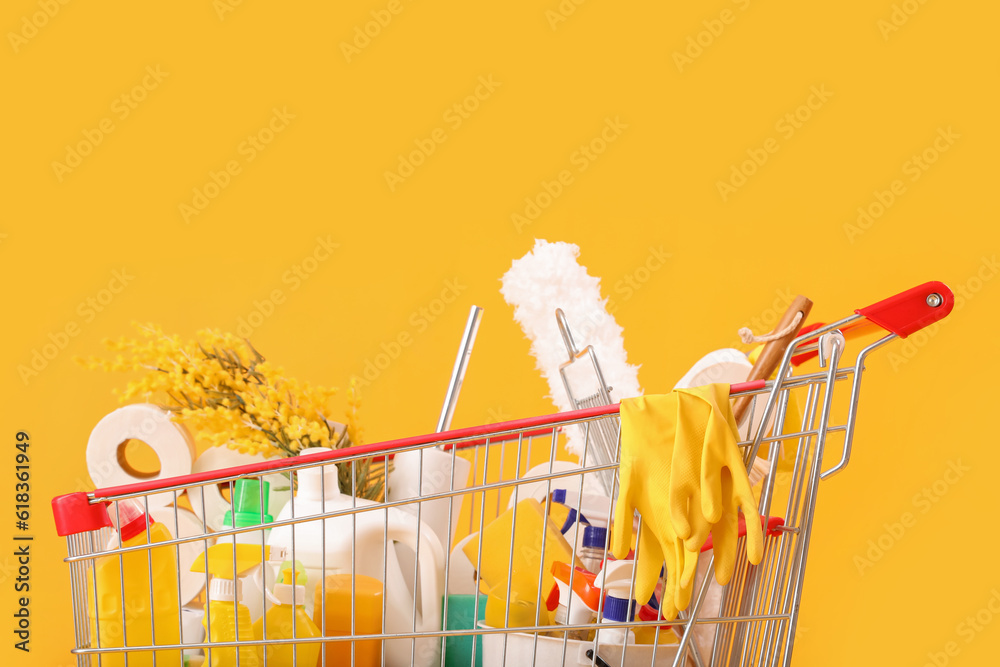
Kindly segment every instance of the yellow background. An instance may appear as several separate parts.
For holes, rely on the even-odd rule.
[[[469,304],[485,306],[484,321],[454,423],[458,427],[552,410],[521,332],[498,292],[500,275],[539,238],[574,242],[591,273],[602,278],[646,391],[667,390],[702,353],[734,343],[736,328],[765,313],[785,291],[813,298],[815,320],[829,320],[926,280],[939,279],[968,294],[936,334],[891,363],[886,350],[870,361],[851,468],[823,485],[803,604],[795,665],[923,664],[954,640],[959,652],[948,664],[987,665],[1000,649],[1000,619],[968,637],[955,629],[1000,590],[996,531],[998,282],[991,262],[1000,244],[996,190],[998,138],[996,5],[978,2],[845,2],[584,3],[553,27],[558,0],[498,4],[410,1],[348,62],[342,47],[388,2],[243,2],[223,11],[210,0],[183,3],[69,2],[45,19],[41,1],[9,0],[0,14],[5,137],[0,252],[4,292],[2,499],[0,625],[2,662],[51,667],[74,664],[65,544],[54,535],[48,499],[86,484],[83,448],[92,425],[116,405],[110,391],[124,380],[81,370],[72,357],[100,352],[100,339],[126,333],[131,320],[154,321],[185,336],[206,325],[233,330],[277,289],[285,299],[252,333],[252,342],[291,373],[314,382],[342,386],[403,331],[412,341],[364,392],[364,413],[369,441],[432,431]],[[30,431],[33,462],[33,649],[29,656],[12,650],[13,434]],[[531,224],[518,230],[510,217],[567,168],[574,180]],[[178,209],[233,159],[242,169],[200,214],[186,222]],[[438,127],[447,139],[392,192],[384,175]],[[716,183],[771,138],[779,148],[724,202]],[[61,182],[52,166],[106,118],[115,128]],[[908,510],[918,521],[861,575],[855,560]],[[628,126],[582,173],[572,159],[611,118]],[[268,123],[275,107],[295,116],[250,163],[238,147]],[[915,183],[902,169],[948,128],[959,137]],[[27,382],[17,369],[73,322],[80,332]],[[420,334],[410,317],[438,297],[448,279],[463,286],[457,300]],[[951,460],[971,468],[922,514],[912,498],[944,475]],[[313,253],[319,236],[340,245],[296,290],[285,274]],[[849,225],[898,178],[906,189],[860,236]],[[456,129],[444,113],[476,91],[481,76],[500,83]],[[809,100],[811,86],[832,93],[789,138],[776,124]],[[124,119],[115,100],[143,82],[147,66],[168,73]],[[627,300],[621,281],[645,263],[653,247],[671,255]],[[86,307],[121,269],[135,278],[98,313]],[[676,59],[701,33],[702,52],[679,69]]]

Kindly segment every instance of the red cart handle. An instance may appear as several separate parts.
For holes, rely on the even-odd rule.
[[[954,294],[943,282],[931,281],[855,311],[877,325],[903,338],[944,318],[951,312],[954,306]]]
[[[943,282],[931,281],[855,311],[862,318],[841,328],[841,333],[847,338],[853,338],[877,331],[885,330],[904,338],[944,318],[954,309],[954,294]],[[791,357],[791,363],[797,366],[818,355],[818,351],[814,350]],[[813,323],[801,329],[800,334],[806,334],[826,326],[824,323]]]

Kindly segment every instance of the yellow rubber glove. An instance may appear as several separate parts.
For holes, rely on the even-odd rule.
[[[664,619],[669,621],[677,617],[678,610],[686,609],[691,599],[699,552],[688,552],[684,547],[683,541],[670,534],[672,530],[668,522],[665,530],[661,528],[660,532],[663,542],[657,537],[656,530],[643,519],[639,534],[637,549],[635,599],[649,600],[656,588],[660,575],[660,567],[665,566],[667,578],[663,589],[660,607]]]
[[[729,386],[724,383],[695,388],[678,390],[665,395],[642,397],[621,402],[622,451],[620,464],[621,486],[616,511],[615,546],[621,546],[625,527],[621,520],[632,507],[638,508],[645,527],[652,529],[666,559],[677,553],[675,569],[681,575],[672,580],[675,604],[682,610],[689,599],[696,556],[711,530],[714,536],[717,581],[727,584],[735,567],[739,507],[748,516],[747,553],[751,563],[759,563],[763,553],[763,543],[756,505],[737,444],[737,431],[729,400]],[[646,581],[655,563],[637,563],[637,600],[646,589],[639,590],[639,580]],[[679,546],[671,544],[677,540],[684,542]]]
[[[667,580],[661,604],[665,618],[674,619],[678,609],[686,608],[691,594],[698,553],[688,552],[673,530],[665,493],[670,477],[676,407],[676,395],[669,394],[664,396],[640,397],[621,401],[621,432],[622,444],[619,470],[620,488],[617,500],[611,539],[611,553],[618,559],[625,558],[630,550],[634,512],[637,508],[642,518],[637,549],[635,599],[645,601],[652,596],[659,578],[661,568],[666,562]]]
[[[691,551],[700,550],[710,531],[713,535],[716,580],[722,585],[728,583],[735,568],[739,509],[742,508],[747,520],[747,556],[751,563],[758,564],[763,556],[763,539],[757,512],[757,505],[744,465],[741,451],[738,446],[738,431],[729,400],[729,384],[718,383],[689,389],[680,389],[675,442],[673,453],[673,475],[668,491],[672,518],[677,536],[685,541],[686,548]]]
[[[693,551],[698,550],[705,543],[713,524],[721,518],[720,493],[719,483],[716,477],[720,468],[709,458],[716,450],[707,444],[719,442],[724,452],[730,446],[735,448],[737,438],[716,406],[719,393],[726,392],[723,401],[728,402],[728,384],[715,384],[696,388],[676,390],[675,440],[672,455],[672,474],[668,490],[671,517],[676,535],[685,541],[687,548]],[[714,475],[709,485],[705,486],[703,471]],[[703,400],[702,395],[710,391],[710,400]],[[703,485],[708,492],[703,494]]]

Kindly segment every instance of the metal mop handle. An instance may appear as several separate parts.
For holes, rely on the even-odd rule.
[[[556,311],[557,324],[568,353],[570,362],[574,361],[579,354],[579,350],[576,346],[570,330],[564,313],[561,308],[557,308]]]
[[[477,335],[480,321],[484,309],[474,304],[470,310],[466,326],[455,362],[444,402],[435,432],[444,432],[450,428],[457,400],[465,375],[475,339]]]

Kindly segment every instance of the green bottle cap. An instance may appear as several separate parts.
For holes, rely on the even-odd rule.
[[[269,500],[269,482],[251,478],[236,480],[233,490],[232,506],[235,511],[235,524],[233,510],[227,510],[223,520],[224,526],[230,528],[243,528],[273,522],[273,516],[267,513]],[[260,505],[263,496],[263,507]]]

